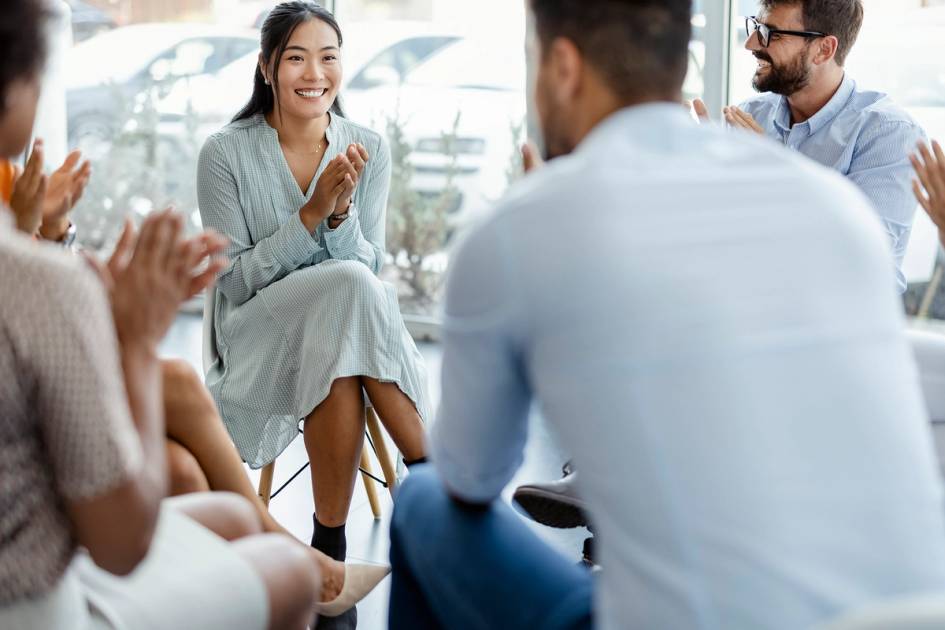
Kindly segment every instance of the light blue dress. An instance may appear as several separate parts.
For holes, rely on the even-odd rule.
[[[395,288],[377,278],[385,257],[385,218],[391,171],[389,149],[379,134],[333,114],[326,134],[329,146],[307,191],[301,192],[280,149],[277,132],[260,115],[230,124],[206,140],[198,165],[198,198],[203,225],[228,236],[230,264],[217,280],[214,331],[218,359],[207,372],[207,383],[242,458],[255,469],[273,461],[298,434],[298,423],[326,398],[336,378],[361,375],[396,384],[413,402],[424,420],[429,416],[424,363],[401,318]],[[321,223],[312,235],[301,222],[297,211],[312,197],[318,178],[332,157],[354,142],[362,143],[371,155],[354,196],[350,217],[335,231]]]

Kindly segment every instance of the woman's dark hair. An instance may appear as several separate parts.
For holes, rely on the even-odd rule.
[[[3,16],[0,20],[0,114],[6,109],[7,93],[11,84],[18,80],[27,80],[34,77],[40,73],[46,61],[45,25],[49,14],[41,0],[5,0],[3,8]]]
[[[268,62],[273,62],[272,77],[272,86],[266,85],[262,71],[257,64],[255,72],[253,93],[249,101],[234,117],[233,122],[249,118],[259,113],[267,114],[273,110],[276,104],[274,94],[279,92],[278,76],[282,56],[295,29],[300,25],[312,19],[317,19],[329,25],[336,32],[340,48],[343,43],[341,29],[333,14],[321,6],[310,0],[293,0],[276,5],[267,16],[261,28],[261,57]],[[340,116],[345,115],[338,95],[329,111]]]

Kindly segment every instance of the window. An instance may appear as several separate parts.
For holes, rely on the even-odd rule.
[[[334,7],[343,30],[345,80],[341,97],[347,116],[384,134],[392,148],[394,174],[388,210],[388,262],[383,277],[397,286],[405,316],[436,320],[444,273],[455,236],[495,204],[521,172],[519,148],[525,138],[527,111],[525,41],[525,3],[500,0],[458,3],[453,0],[337,0]],[[68,143],[83,149],[94,161],[96,175],[75,215],[83,245],[95,249],[108,247],[117,235],[124,213],[144,214],[171,202],[190,217],[191,230],[200,228],[194,187],[196,158],[205,138],[228,122],[249,97],[258,48],[259,29],[274,1],[244,0],[83,0],[71,0],[75,44],[66,58]],[[706,17],[716,0],[696,0],[685,97],[704,96],[714,79],[707,33],[720,28],[719,16]]]

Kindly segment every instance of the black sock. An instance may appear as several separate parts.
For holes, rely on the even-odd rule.
[[[311,546],[335,560],[344,561],[346,554],[346,545],[345,524],[335,527],[329,527],[322,524],[318,521],[317,516],[313,514],[314,529]]]
[[[403,459],[404,464],[408,469],[415,465],[427,463],[427,457],[423,456],[416,459],[409,461]]]

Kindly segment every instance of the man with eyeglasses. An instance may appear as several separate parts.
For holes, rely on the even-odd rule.
[[[863,19],[862,0],[761,0],[759,15],[746,18],[747,40],[745,47],[757,58],[758,66],[752,80],[753,87],[762,94],[736,107],[726,107],[722,112],[729,125],[761,133],[846,176],[865,193],[878,213],[888,234],[897,269],[897,282],[901,292],[907,287],[901,266],[910,235],[916,204],[911,191],[911,168],[908,157],[924,133],[917,123],[884,93],[862,90],[845,71],[844,64],[859,32]],[[694,107],[702,118],[708,117],[703,103],[697,102]]]

